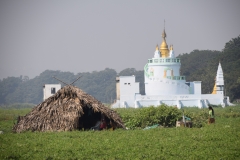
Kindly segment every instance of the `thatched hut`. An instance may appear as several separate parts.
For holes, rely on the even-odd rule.
[[[90,129],[98,121],[104,116],[106,121],[114,126],[121,128],[125,128],[124,124],[123,124],[121,119],[117,113],[109,108],[105,106],[99,101],[92,96],[84,92],[80,89],[76,87],[71,85],[67,85],[61,89],[55,94],[47,99],[43,102],[33,108],[31,112],[25,115],[26,116],[19,117],[17,124],[13,126],[13,131],[19,133],[25,131],[65,131],[78,130],[85,129],[83,130]]]

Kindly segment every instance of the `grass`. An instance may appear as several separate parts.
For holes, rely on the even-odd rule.
[[[0,159],[240,159],[240,117],[229,116],[228,113],[239,113],[240,106],[233,108],[216,108],[216,124],[212,125],[206,125],[201,128],[158,128],[147,130],[138,129],[134,130],[124,130],[120,129],[113,131],[83,131],[61,132],[47,132],[43,133],[37,132],[27,132],[19,134],[11,133],[11,128],[13,124],[13,119],[9,119],[5,114],[15,115],[18,114],[23,115],[30,111],[28,110],[0,110],[0,130],[4,131],[4,134],[0,134]],[[189,112],[195,112],[194,109],[190,109]]]

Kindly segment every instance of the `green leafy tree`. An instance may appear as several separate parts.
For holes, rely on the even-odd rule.
[[[221,55],[219,56],[221,60],[221,62],[223,69],[224,75],[225,87],[227,95],[229,95],[231,100],[239,99],[240,97],[240,86],[238,82],[238,80],[240,76],[240,36],[239,36],[235,38],[234,38],[228,42],[226,44]]]
[[[22,79],[19,77],[9,77],[7,78],[2,79],[4,80],[0,80],[0,104],[2,104],[6,103],[5,99],[8,95],[9,94],[13,93],[18,86],[22,83]]]

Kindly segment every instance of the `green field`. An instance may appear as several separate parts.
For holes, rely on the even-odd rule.
[[[139,114],[148,114],[151,118],[157,115],[150,114],[153,109],[149,109],[144,111],[140,109],[132,110],[133,109],[117,110],[123,118],[123,121],[131,126],[135,123],[140,125],[128,130],[118,129],[114,131],[83,131],[61,132],[47,132],[43,133],[35,132],[27,132],[18,134],[10,132],[17,115],[24,115],[32,109],[0,109],[0,130],[5,133],[0,134],[0,159],[240,159],[240,106],[235,107],[215,108],[216,122],[214,125],[206,125],[207,119],[203,119],[207,110],[203,110],[195,108],[184,109],[184,112],[192,118],[194,122],[200,121],[201,125],[197,125],[193,128],[175,127],[167,127],[169,123],[164,123],[166,126],[156,128],[143,131],[144,125],[151,124],[150,120],[156,121],[156,117],[154,119],[146,118],[146,115],[142,115],[144,120],[139,123]],[[180,116],[177,111],[171,108],[171,113]],[[147,124],[142,122],[148,121]],[[128,122],[133,121],[133,123]]]

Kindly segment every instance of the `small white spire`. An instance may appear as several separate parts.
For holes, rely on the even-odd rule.
[[[157,44],[156,49],[154,53],[154,58],[160,58],[160,52],[158,46]]]
[[[175,58],[174,50],[173,49],[173,45],[170,45],[170,49],[169,58]]]
[[[222,69],[220,61],[219,63],[216,77],[216,83],[217,87],[219,85],[224,85],[224,78]]]

